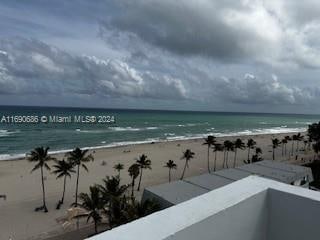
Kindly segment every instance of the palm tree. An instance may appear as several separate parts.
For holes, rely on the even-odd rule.
[[[250,161],[250,150],[255,148],[256,142],[252,139],[251,138],[249,139],[248,140],[246,145],[248,149],[248,164]]]
[[[48,153],[49,147],[43,148],[45,147],[38,147],[33,150],[27,155],[28,161],[37,163],[31,171],[32,172],[38,169],[40,169],[41,175],[42,192],[43,200],[43,206],[39,208],[36,208],[36,211],[40,210],[44,210],[44,212],[48,212],[47,206],[46,205],[45,192],[44,179],[43,172],[44,172],[43,168],[45,168],[48,170],[50,170],[50,168],[47,163],[49,161],[54,160]]]
[[[286,155],[286,145],[288,142],[286,138],[283,138],[281,141],[282,152],[282,156]]]
[[[244,142],[240,139],[238,137],[234,143],[234,149],[235,153],[234,158],[234,162],[233,166],[235,169],[237,157],[237,149],[239,149],[243,150],[245,147],[245,146]]]
[[[221,151],[225,150],[224,149],[223,145],[219,143],[215,143],[214,145],[214,149],[213,151],[215,152],[214,167],[214,171],[216,171],[216,166],[217,156],[217,152]]]
[[[63,191],[61,200],[58,202],[57,209],[59,209],[61,204],[65,203],[64,202],[64,200],[66,185],[66,181],[67,177],[71,178],[71,173],[75,173],[74,167],[71,163],[64,160],[65,159],[57,161],[56,160],[56,165],[52,166],[56,169],[52,172],[57,175],[56,179],[64,177],[63,184]]]
[[[107,176],[106,178],[101,181],[103,181],[103,185],[98,185],[102,194],[104,200],[109,201],[111,200],[109,199],[121,197],[124,192],[125,194],[125,192],[128,187],[127,185],[120,185],[120,180],[118,176],[114,177],[114,176],[111,177]]]
[[[232,142],[228,140],[227,140],[225,141],[224,141],[225,157],[223,166],[224,168],[225,164],[228,169],[229,151],[233,151],[234,150],[234,146],[233,142]]]
[[[300,134],[302,133],[298,133],[296,136],[297,144],[296,151],[299,151],[299,142],[302,141],[303,141],[304,137],[304,136]]]
[[[307,138],[308,142],[308,150],[311,150],[311,144],[313,141],[313,140],[310,135],[309,133],[308,136],[308,140]]]
[[[104,204],[107,208],[106,212],[108,216],[108,220],[111,228],[115,223],[118,223],[120,219],[118,219],[120,214],[119,211],[120,211],[121,199],[123,195],[129,186],[127,185],[120,185],[120,179],[118,176],[114,177],[114,176],[110,178],[108,175],[104,180],[103,178],[103,184],[97,186],[99,187]]]
[[[287,145],[289,142],[290,141],[293,139],[289,136],[285,136],[284,139],[288,142],[286,143],[285,144],[285,155],[287,155]],[[290,154],[289,153],[289,155],[290,155]]]
[[[130,176],[132,180],[131,184],[132,188],[131,196],[132,200],[134,197],[134,193],[135,179],[139,176],[140,172],[140,165],[136,163],[135,163],[131,165],[128,170]]]
[[[210,174],[210,166],[209,151],[211,146],[215,144],[216,140],[215,142],[215,137],[211,135],[208,136],[208,137],[204,139],[205,143],[204,141],[203,145],[207,145],[207,165],[208,171]]]
[[[67,158],[68,156],[68,160],[73,166],[77,166],[77,177],[76,184],[75,201],[74,206],[77,207],[78,203],[78,193],[79,179],[80,171],[80,167],[81,165],[83,169],[88,172],[88,169],[85,163],[94,160],[93,156],[90,154],[87,155],[88,151],[89,150],[82,150],[79,148],[75,148],[74,150],[66,154]]]
[[[255,149],[255,155],[252,156],[252,160],[251,161],[252,163],[256,162],[261,161],[263,160],[261,156],[262,152],[262,149],[258,147]]]
[[[304,145],[304,150],[303,148],[304,152],[306,152],[306,148],[308,143],[308,140],[305,140],[303,141]]]
[[[278,146],[279,147],[280,142],[279,139],[275,138],[276,139],[272,139],[272,143],[273,153],[273,160],[275,160],[275,150]]]
[[[81,200],[80,207],[81,207],[87,211],[88,211],[86,214],[78,215],[77,218],[82,217],[87,217],[87,221],[88,223],[90,219],[93,219],[95,233],[98,233],[97,227],[100,222],[101,222],[102,218],[102,211],[104,208],[104,202],[101,196],[101,194],[100,190],[98,186],[90,186],[90,194],[84,193],[80,193],[79,196],[80,202]]]
[[[161,210],[161,206],[158,202],[153,199],[148,199],[142,202],[135,201],[131,201],[131,205],[128,201],[123,211],[126,219],[126,222],[129,222],[135,220],[139,218],[144,217],[157,211]]]
[[[164,167],[167,167],[169,170],[169,182],[171,182],[171,170],[173,169],[177,169],[177,166],[173,160],[168,160],[168,161]]]
[[[320,145],[320,142],[318,141],[317,141],[312,145],[313,147],[313,149],[316,154],[319,160]],[[316,155],[314,158],[315,160]]]
[[[185,159],[185,163],[183,171],[180,179],[182,180],[184,177],[185,172],[187,167],[189,167],[189,164],[188,164],[191,159],[194,158],[195,153],[193,152],[189,149],[188,149],[184,152],[183,153],[183,157],[182,155],[181,159]]]
[[[292,141],[292,147],[291,152],[291,156],[293,156],[294,148],[294,142],[297,141],[297,135],[294,134],[291,139]]]
[[[118,177],[120,181],[120,174],[121,170],[125,169],[124,168],[124,165],[120,163],[116,164],[115,164],[113,168],[118,172]]]
[[[148,157],[144,154],[143,154],[139,157],[140,158],[136,160],[136,162],[140,167],[140,175],[137,191],[141,190],[140,189],[141,181],[142,179],[143,169],[151,169],[149,170],[153,169],[151,167],[151,160],[147,158]]]

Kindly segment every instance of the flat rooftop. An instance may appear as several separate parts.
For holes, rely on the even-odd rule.
[[[212,174],[203,174],[203,175],[192,177],[185,179],[184,182],[189,183],[198,187],[203,188],[209,191],[212,190],[213,190],[226,185],[234,181],[235,180],[227,179],[227,178]]]
[[[90,238],[90,240],[130,240],[134,239],[145,240],[210,240],[214,239],[221,240],[281,240],[288,239],[292,240],[313,239],[319,239],[320,233],[320,229],[317,222],[314,217],[320,215],[320,192],[286,184],[277,181],[256,176],[250,176],[201,195],[192,199],[137,220],[105,232]]]
[[[247,177],[252,175],[256,175],[289,184],[293,184],[300,185],[301,180],[305,180],[308,187],[308,182],[313,180],[312,173],[310,168],[273,161],[264,160],[253,164],[249,164],[236,168],[225,169],[208,174],[201,175],[184,179],[184,180],[159,185],[146,188],[143,193],[142,201],[149,199],[154,199],[158,201],[163,208],[178,204],[205,193],[209,191],[217,189],[233,182]]]

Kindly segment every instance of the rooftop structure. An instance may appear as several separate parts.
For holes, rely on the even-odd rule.
[[[204,240],[210,240],[214,239],[225,240],[279,240],[288,239],[292,240],[311,239],[318,239],[320,235],[320,229],[317,222],[314,217],[320,215],[320,193],[303,188],[256,176],[250,176],[220,188],[206,193],[192,199],[124,225],[105,232],[90,238],[90,240],[116,240],[120,239],[125,240],[133,239],[148,240],[191,240],[195,239]]]
[[[257,175],[284,183],[306,187],[308,187],[309,182],[313,181],[312,173],[310,168],[273,161],[269,161],[265,160],[257,163],[244,165],[237,168],[224,169],[210,174],[204,174],[199,176],[187,178],[183,180],[146,188],[143,194],[142,201],[149,199],[154,199],[158,201],[163,208],[181,203],[192,198],[224,186],[238,180],[242,179],[251,175]]]

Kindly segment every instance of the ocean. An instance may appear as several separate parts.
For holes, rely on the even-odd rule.
[[[69,108],[0,106],[0,160],[24,156],[28,152],[38,146],[49,146],[51,152],[64,152],[77,147],[96,148],[107,147],[163,141],[169,141],[204,137],[210,134],[217,136],[227,136],[261,134],[270,134],[292,132],[301,132],[306,130],[309,124],[319,121],[320,115],[276,114],[252,113],[203,112],[181,111],[135,110]]]

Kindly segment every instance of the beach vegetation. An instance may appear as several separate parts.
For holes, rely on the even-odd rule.
[[[234,151],[234,144],[233,142],[229,140],[225,140],[224,143],[224,157],[223,168],[226,167],[228,168],[229,154],[230,151]]]
[[[50,161],[55,159],[48,154],[49,147],[43,148],[45,147],[37,147],[28,154],[27,153],[27,157],[28,161],[33,162],[36,164],[31,171],[32,172],[36,170],[40,169],[41,176],[42,194],[43,204],[42,206],[35,209],[36,211],[43,210],[44,212],[48,212],[48,209],[46,203],[45,187],[44,180],[44,169],[50,171],[50,168],[48,164],[49,160]]]
[[[275,150],[279,147],[280,143],[280,140],[278,138],[274,138],[273,140],[272,138],[272,155],[274,161],[275,159]]]
[[[131,178],[131,197],[133,200],[134,196],[134,191],[135,181],[138,176],[139,176],[140,172],[140,165],[136,163],[135,163],[131,165],[128,170],[129,175]]]
[[[247,140],[247,142],[246,146],[248,150],[248,153],[247,162],[250,163],[250,153],[251,149],[254,149],[256,145],[256,142],[251,138]]]
[[[246,147],[244,142],[239,138],[237,139],[236,139],[233,145],[234,145],[234,153],[235,151],[234,158],[234,162],[233,166],[234,168],[236,167],[237,155],[237,151],[238,149],[242,150],[246,148],[244,147]]]
[[[216,171],[217,163],[216,165],[217,161],[217,153],[220,152],[224,151],[224,146],[220,143],[215,143],[213,149],[214,153],[215,151],[214,166],[214,171]]]
[[[113,168],[114,168],[114,170],[118,172],[118,177],[120,181],[120,174],[123,169],[124,169],[124,165],[120,163],[116,164],[115,164]]]
[[[252,163],[261,161],[264,159],[261,157],[262,153],[262,149],[258,147],[255,148],[255,153],[256,154],[252,155],[251,161]]]
[[[283,138],[280,143],[281,143],[281,154],[282,156],[286,156],[286,151],[287,153],[286,148],[288,141],[286,138]]]
[[[140,174],[138,186],[137,191],[140,191],[141,181],[142,181],[143,169],[147,169],[151,170],[152,169],[151,166],[151,161],[152,160],[148,159],[147,155],[143,154],[137,159],[136,158],[136,163],[139,165],[140,169]]]
[[[183,179],[185,174],[186,168],[189,168],[189,161],[194,158],[195,153],[190,150],[191,149],[186,149],[185,153],[184,151],[183,153],[183,157],[182,155],[181,160],[185,160],[185,163],[182,174],[180,179],[182,180]]]
[[[52,165],[55,170],[53,170],[53,174],[57,175],[56,177],[57,179],[62,178],[63,178],[63,189],[62,196],[57,205],[56,209],[60,209],[60,207],[64,202],[65,193],[66,187],[66,183],[67,177],[71,178],[71,174],[74,173],[75,173],[74,167],[71,162],[65,161],[64,159],[62,160],[55,160],[56,165]]]
[[[77,207],[78,203],[78,189],[79,185],[80,167],[82,167],[87,173],[88,171],[88,169],[86,165],[84,164],[86,163],[94,160],[94,159],[93,155],[89,154],[88,153],[89,150],[81,150],[81,149],[77,147],[72,151],[66,154],[67,157],[69,162],[74,166],[77,168],[76,173],[77,175],[76,182],[75,201],[73,205],[76,207]]]
[[[169,182],[171,182],[171,173],[172,169],[176,170],[177,168],[177,164],[172,160],[168,160],[164,166],[164,167],[168,168],[169,173],[168,177],[169,175]]]
[[[110,226],[117,225],[119,221],[119,214],[121,202],[122,201],[121,199],[123,195],[126,191],[128,189],[129,185],[120,185],[120,179],[118,176],[114,177],[114,176],[110,177],[108,176],[104,179],[103,180],[103,184],[98,186],[100,190],[102,199],[103,199],[104,203]]]
[[[80,193],[79,196],[80,202],[79,206],[87,211],[87,212],[83,214],[77,215],[77,218],[86,217],[87,219],[87,224],[91,218],[92,219],[94,223],[94,227],[95,233],[98,233],[98,224],[101,222],[102,218],[102,213],[104,209],[104,202],[102,196],[101,198],[101,193],[99,187],[95,185],[96,186],[90,186],[90,190],[89,194],[87,193]]]
[[[203,145],[207,145],[207,167],[209,174],[210,172],[210,159],[209,155],[210,149],[215,143],[216,142],[215,138],[216,139],[214,136],[210,135],[208,136],[206,136],[208,137],[204,139],[204,141]]]

